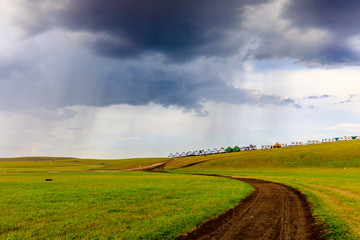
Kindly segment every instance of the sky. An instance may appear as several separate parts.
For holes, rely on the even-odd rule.
[[[107,159],[166,156],[170,153],[219,147],[273,144],[341,136],[360,135],[360,31],[358,24],[360,17],[360,2],[353,0],[301,0],[196,0],[131,0],[76,0],[6,0],[0,2],[0,157],[35,156],[54,156]]]

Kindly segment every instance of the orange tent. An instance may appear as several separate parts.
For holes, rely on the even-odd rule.
[[[271,147],[273,148],[281,148],[281,144],[280,144],[277,142],[276,144]]]

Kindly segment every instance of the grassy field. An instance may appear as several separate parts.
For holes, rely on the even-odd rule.
[[[287,168],[310,167],[348,167],[360,167],[360,140],[330,143],[329,143],[291,147],[276,149],[270,149],[254,151],[220,154],[194,157],[176,158],[165,166],[169,169],[182,168],[195,163],[201,163],[196,165],[191,166],[191,168],[214,168],[223,169],[246,168],[267,168],[282,167]]]
[[[278,182],[297,188],[307,195],[309,200],[313,205],[313,210],[319,220],[326,223],[329,228],[326,236],[332,239],[360,239],[360,203],[360,141],[351,141],[347,142],[343,142],[306,146],[294,147],[225,154],[211,155],[204,157],[196,157],[179,159],[175,159],[167,164],[166,168],[178,173],[197,173],[216,174],[256,178]]]
[[[110,160],[88,159],[66,158],[44,157],[23,157],[21,158],[0,158],[0,172],[34,172],[59,171],[75,171],[90,170],[94,169],[99,170],[121,170],[125,169],[136,168],[140,166],[146,166],[151,164],[168,160],[167,158],[145,158],[123,159]]]
[[[181,232],[192,228],[203,221],[233,206],[250,191],[249,186],[233,180],[189,175],[191,173],[200,173],[257,178],[286,184],[298,189],[306,194],[313,207],[313,211],[320,222],[325,222],[328,227],[326,236],[331,239],[360,239],[360,180],[360,140],[352,141],[264,150],[170,159],[164,158],[149,158],[106,160],[38,157],[24,158],[0,159],[0,172],[8,172],[0,175],[1,210],[0,214],[0,238],[5,239],[86,238],[97,239],[171,239]],[[165,174],[140,172],[124,173],[62,172],[60,171],[117,170],[149,165],[169,160],[164,169],[174,174]],[[39,171],[43,173],[17,173],[23,171]],[[45,182],[44,178],[53,178],[54,182]]]
[[[250,186],[239,181],[220,178],[160,173],[134,172],[114,173],[80,173],[69,172],[65,173],[26,173],[19,174],[9,173],[0,175],[0,239],[172,239],[182,232],[193,228],[198,224],[236,205],[240,199],[252,190]],[[54,181],[44,181],[49,177]]]

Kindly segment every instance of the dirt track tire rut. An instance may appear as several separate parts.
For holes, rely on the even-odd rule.
[[[290,240],[321,239],[322,231],[319,225],[316,225],[314,218],[311,214],[310,208],[305,196],[296,190],[284,185],[260,180],[243,178],[236,178],[239,180],[250,184],[256,189],[253,193],[242,201],[239,205],[216,218],[206,222],[199,226],[196,230],[178,238],[182,240],[187,239],[217,239],[230,240],[234,239],[259,240],[270,240],[274,239],[278,240]]]

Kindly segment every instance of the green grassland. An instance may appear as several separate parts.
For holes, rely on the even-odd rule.
[[[213,217],[237,204],[241,198],[248,194],[252,189],[248,184],[228,179],[198,176],[160,173],[135,172],[107,173],[66,172],[68,173],[9,173],[0,175],[0,239],[172,239],[181,233],[193,228],[206,219]],[[44,181],[49,177],[54,181]]]
[[[166,158],[146,158],[124,159],[107,160],[91,159],[64,158],[48,157],[22,157],[20,158],[0,158],[0,172],[30,172],[63,171],[77,171],[100,170],[121,170],[125,169],[136,168],[140,166],[145,166],[164,161],[169,160]]]
[[[306,194],[313,207],[313,211],[319,222],[325,222],[328,226],[326,237],[333,239],[360,239],[360,157],[360,140],[294,147],[171,159],[161,158],[146,158],[107,160],[41,157],[0,159],[0,200],[0,239],[42,239],[49,238],[68,239],[72,238],[87,239],[170,239],[233,206],[243,197],[251,191],[249,185],[233,180],[190,175],[194,173],[214,174],[262,179],[286,184],[295,188]],[[173,174],[137,172],[126,173],[86,172],[95,170],[100,171],[128,169],[164,161],[168,161],[164,170]],[[44,178],[54,178],[53,182],[45,182]],[[36,173],[17,173],[32,171]]]
[[[314,212],[320,222],[325,222],[328,226],[327,232],[326,236],[332,239],[360,239],[360,167],[360,140],[352,141],[322,144],[318,145],[303,146],[233,153],[212,155],[188,158],[178,158],[173,160],[166,165],[167,169],[179,173],[200,173],[247,177],[261,179],[283,183],[298,189],[307,195],[308,199],[312,203]]]
[[[287,168],[300,167],[360,167],[360,140],[356,140],[352,141],[328,143],[313,145],[307,145],[275,149],[270,149],[254,151],[238,152],[194,157],[176,158],[166,165],[166,169],[182,168],[195,163],[201,163],[191,166],[191,168],[212,168],[223,169],[246,168],[260,168],[283,167]]]

